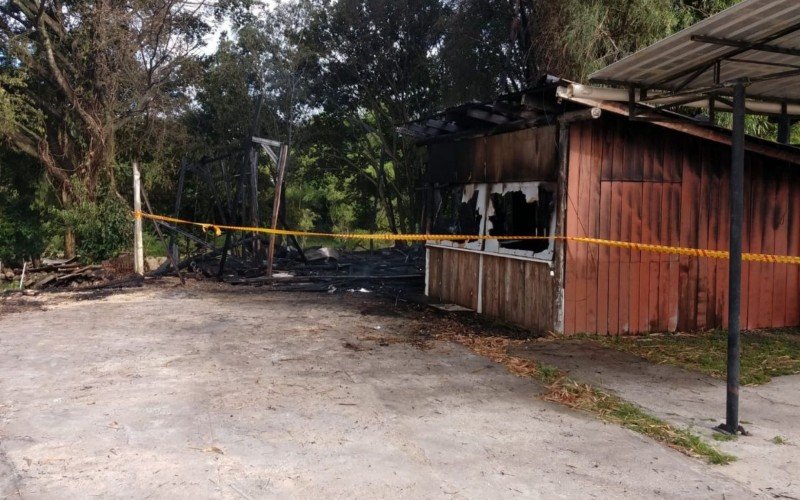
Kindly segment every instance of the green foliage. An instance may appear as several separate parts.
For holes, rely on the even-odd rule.
[[[44,239],[39,229],[41,224],[40,212],[35,205],[36,186],[42,170],[33,162],[21,155],[10,152],[0,153],[0,260],[9,265],[20,265],[23,261],[39,255],[44,246]]]
[[[25,93],[27,86],[25,72],[10,65],[6,65],[0,69],[0,140],[6,143],[13,143],[13,137],[23,130],[29,130],[39,133],[42,116],[40,112],[29,97]]]
[[[167,249],[155,233],[146,229],[143,233],[143,248],[145,257],[167,257]]]
[[[78,202],[66,209],[60,209],[55,211],[59,221],[65,227],[71,228],[75,235],[77,253],[84,262],[98,262],[115,256],[132,245],[133,229],[132,219],[129,206],[106,188],[102,187],[100,192],[99,201],[93,202],[84,195],[78,197]]]
[[[567,0],[559,2],[540,2],[535,13],[537,17],[534,51],[543,68],[557,75],[582,81],[592,72],[605,66],[626,55],[646,46],[671,33],[680,25],[681,11],[665,0]]]
[[[545,72],[580,80],[596,69],[733,4],[736,0],[526,0],[517,2],[492,0],[292,0],[271,6],[249,0],[226,0],[209,9],[163,11],[164,4],[148,0],[134,4],[67,3],[65,15],[46,1],[40,14],[50,28],[43,31],[30,12],[20,10],[18,3],[0,0],[0,14],[6,21],[0,42],[0,134],[5,144],[37,160],[36,165],[15,160],[2,163],[0,174],[0,258],[17,259],[63,248],[64,223],[73,228],[80,253],[89,261],[106,257],[129,245],[130,223],[124,199],[130,199],[130,163],[138,160],[149,199],[157,213],[171,212],[178,169],[182,158],[196,159],[238,149],[251,133],[291,144],[284,205],[289,226],[305,230],[356,231],[415,231],[424,205],[420,189],[425,162],[415,144],[395,132],[396,125],[450,105],[524,88]],[[223,192],[220,180],[209,191],[196,176],[187,182],[184,198],[185,216],[204,219],[216,216],[210,191]],[[231,13],[231,26],[212,55],[198,56],[196,49],[210,28],[206,21]],[[262,153],[258,180],[262,220],[269,220],[272,203],[272,162]],[[56,61],[73,92],[58,83],[44,53],[45,34],[55,43]],[[776,126],[761,118],[748,118],[748,132],[773,138]],[[148,253],[159,252],[159,244],[150,236]],[[792,137],[800,141],[800,126]]]

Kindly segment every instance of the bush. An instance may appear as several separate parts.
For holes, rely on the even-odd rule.
[[[75,236],[77,253],[84,262],[98,262],[115,256],[132,246],[133,230],[132,218],[129,207],[112,192],[103,188],[94,202],[84,199],[70,208],[59,210],[60,219],[64,226],[72,229]]]
[[[40,230],[41,222],[39,211],[33,206],[38,172],[17,155],[8,152],[0,153],[0,261],[7,266],[20,266],[24,260],[39,256],[44,245],[44,239]]]

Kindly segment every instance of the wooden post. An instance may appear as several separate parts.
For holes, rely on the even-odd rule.
[[[271,229],[276,230],[280,208],[280,203],[283,186],[286,167],[288,156],[288,144],[281,145],[276,182],[271,225]],[[267,269],[267,277],[272,277],[273,273],[273,266],[276,238],[276,234],[271,234],[269,243]]]
[[[566,234],[567,191],[569,160],[569,144],[570,126],[568,121],[558,121],[558,152],[559,156],[558,171],[556,217],[555,234],[562,236]],[[554,316],[553,331],[558,334],[563,334],[565,330],[565,280],[567,244],[565,240],[556,240],[554,248],[553,266],[552,270],[554,283]]]
[[[134,211],[136,212],[134,230],[134,270],[136,274],[144,275],[144,259],[142,227],[142,218],[140,214],[142,206],[141,201],[141,178],[138,166],[138,162],[134,161],[133,166]]]
[[[23,262],[23,267],[20,280],[19,289],[23,291],[24,286],[24,282],[26,273],[27,265],[27,261]]]

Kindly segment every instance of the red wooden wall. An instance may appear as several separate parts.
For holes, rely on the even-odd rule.
[[[650,124],[629,122],[626,118],[604,115],[600,120],[573,124],[570,133],[568,186],[567,235],[688,247],[728,250],[729,239],[729,185],[730,147]],[[630,333],[703,330],[727,326],[728,260],[704,259],[567,243],[564,322],[566,332]],[[800,255],[800,166],[747,152],[745,179],[744,252]],[[743,269],[742,326],[748,329],[800,325],[800,265],[745,263]]]

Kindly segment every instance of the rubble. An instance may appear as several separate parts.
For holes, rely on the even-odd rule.
[[[306,249],[301,253],[291,246],[278,247],[274,260],[274,271],[271,277],[267,276],[267,262],[261,259],[254,263],[252,256],[232,252],[228,253],[222,269],[222,249],[204,246],[199,253],[184,258],[179,264],[179,269],[188,271],[196,279],[215,279],[232,285],[262,287],[277,291],[326,292],[330,293],[356,291],[363,293],[381,293],[394,296],[415,294],[420,296],[424,287],[425,245],[414,245],[409,247],[356,251],[324,247]],[[174,270],[168,261],[149,275],[154,277],[174,274]],[[233,244],[233,248],[251,243],[252,239],[246,237]]]
[[[92,289],[110,286],[116,286],[123,282],[128,282],[131,275],[130,266],[131,254],[124,254],[114,259],[105,261],[100,265],[87,265],[80,263],[78,258],[66,259],[43,259],[31,265],[26,264],[20,269],[4,269],[1,275],[4,281],[21,284],[19,290],[72,289]]]

